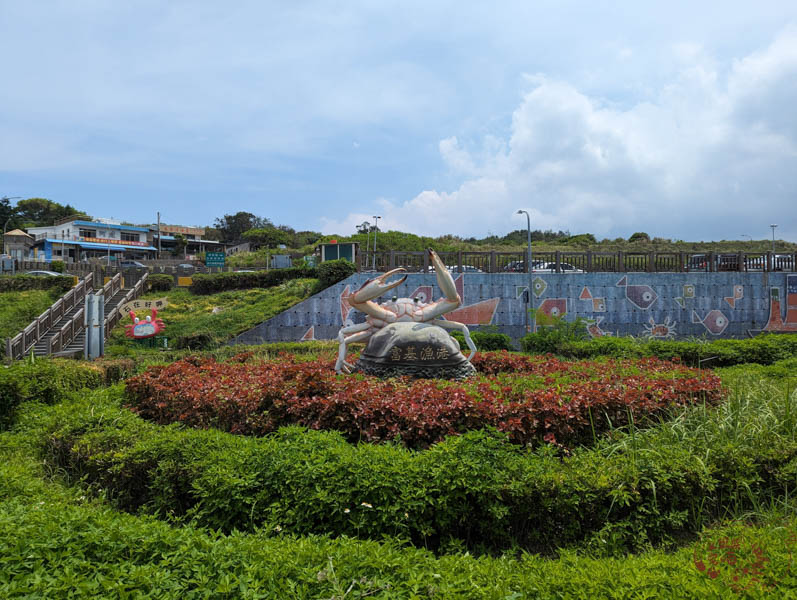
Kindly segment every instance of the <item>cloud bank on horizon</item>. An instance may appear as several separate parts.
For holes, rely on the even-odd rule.
[[[592,96],[570,83],[540,74],[526,75],[527,89],[512,116],[510,132],[502,140],[488,135],[479,145],[465,146],[454,136],[439,141],[439,153],[450,171],[462,179],[451,191],[429,189],[405,201],[380,199],[381,227],[432,236],[447,232],[479,236],[527,226],[524,215],[512,216],[520,208],[530,211],[533,228],[595,233],[599,237],[627,236],[634,230],[679,239],[741,239],[742,234],[764,239],[771,223],[778,223],[778,239],[797,239],[797,95],[797,27],[787,26],[766,47],[722,65],[695,45],[676,45],[671,49],[679,67],[675,77],[661,85],[649,98],[627,106],[616,106],[604,98]],[[371,216],[360,212],[323,220],[324,232],[349,232]]]

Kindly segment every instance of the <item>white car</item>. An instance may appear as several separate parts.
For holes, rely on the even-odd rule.
[[[549,262],[547,263],[543,263],[539,265],[534,265],[533,272],[538,273],[556,273],[556,262]],[[579,269],[568,263],[559,262],[560,273],[583,273],[586,271]]]

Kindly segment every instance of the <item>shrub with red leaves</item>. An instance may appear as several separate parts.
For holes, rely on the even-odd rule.
[[[640,426],[671,407],[684,406],[697,401],[715,404],[722,398],[721,382],[715,374],[656,359],[564,362],[550,356],[535,357],[504,352],[479,354],[473,361],[481,375],[470,382],[458,384],[436,380],[382,379],[366,376],[336,376],[331,361],[294,363],[289,356],[266,363],[220,362],[192,357],[164,366],[153,367],[127,381],[128,405],[143,417],[164,424],[178,421],[193,427],[214,428],[239,434],[263,435],[289,424],[340,431],[351,441],[377,442],[395,440],[413,448],[425,448],[447,436],[490,426],[506,433],[512,441],[522,444],[552,443],[565,448],[591,443],[597,435],[631,421]]]

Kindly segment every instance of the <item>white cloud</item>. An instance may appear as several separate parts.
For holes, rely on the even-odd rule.
[[[461,177],[461,184],[452,191],[427,190],[404,202],[385,202],[385,227],[425,234],[486,235],[488,231],[506,231],[526,225],[512,216],[518,208],[531,207],[534,228],[586,231],[612,237],[640,230],[659,235],[697,239],[738,239],[742,232],[763,238],[768,222],[780,222],[779,234],[797,238],[797,211],[793,209],[797,187],[797,31],[793,26],[782,31],[769,46],[729,64],[720,65],[698,45],[686,43],[673,46],[673,58],[680,66],[676,76],[645,101],[623,108],[612,106],[564,81],[539,75],[527,77],[529,88],[512,115],[511,133],[502,142],[484,141],[490,151],[465,149],[455,136],[442,139],[438,148],[446,166]],[[327,230],[343,224],[327,221]]]

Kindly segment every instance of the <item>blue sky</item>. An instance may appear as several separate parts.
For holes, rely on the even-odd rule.
[[[346,234],[372,215],[382,215],[381,227],[431,235],[486,236],[526,226],[516,209],[529,209],[535,228],[589,232],[612,238],[642,231],[658,236],[691,240],[769,238],[771,223],[778,223],[777,237],[797,242],[797,2],[575,2],[542,0],[467,7],[460,2],[188,2],[0,2],[0,196],[47,197],[105,217],[150,223],[159,209],[165,222],[204,225],[225,213],[246,210],[296,228]]]

